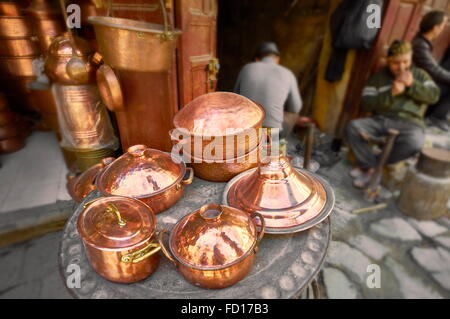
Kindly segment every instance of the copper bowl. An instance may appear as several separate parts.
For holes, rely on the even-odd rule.
[[[38,43],[37,38],[33,37],[26,37],[28,38],[24,38],[0,39],[1,44],[0,47],[0,56],[10,57],[21,56],[35,56],[40,54],[40,49]]]
[[[2,76],[7,75],[11,76],[26,77],[33,77],[34,75],[32,65],[32,61],[38,57],[36,56],[29,56],[25,57],[0,57],[0,71],[2,72]]]
[[[210,156],[207,152],[209,143],[213,143],[222,149],[222,159],[226,159],[235,158],[248,153],[257,146],[261,137],[260,129],[265,117],[265,111],[261,106],[243,96],[228,92],[215,92],[202,95],[196,98],[180,110],[174,117],[173,122],[176,129],[171,134],[172,140],[185,142],[190,143],[188,153],[201,154],[200,158],[209,159],[217,155],[213,152]],[[201,150],[195,150],[196,144],[201,144]]]
[[[99,174],[103,169],[114,161],[114,157],[106,157],[99,163],[91,167],[79,175],[80,176],[69,175],[68,178],[67,188],[70,195],[75,202],[79,203],[92,191],[96,189],[95,183],[96,179]]]
[[[175,225],[170,234],[169,241],[169,251],[164,247],[163,236],[168,230],[161,231],[158,238],[163,252],[166,256],[176,267],[186,280],[192,284],[204,288],[215,289],[228,287],[243,279],[250,271],[253,265],[258,245],[264,234],[264,219],[260,214],[256,213],[251,216],[242,211],[231,207],[215,204],[207,204],[192,213],[185,216]],[[256,223],[252,220],[256,217],[260,219],[261,229],[258,234]]]
[[[150,148],[144,145],[136,145],[131,147],[121,156],[111,164],[101,173],[97,179],[96,185],[99,192],[105,196],[118,195],[127,196],[139,199],[149,205],[153,210],[157,214],[165,210],[177,202],[183,196],[185,185],[192,183],[193,177],[193,172],[192,168],[187,168],[181,157]],[[184,176],[188,173],[188,177]]]
[[[28,22],[28,18],[23,16],[0,16],[0,38],[21,38],[28,37],[32,36],[32,29]]]
[[[77,227],[78,232],[85,248],[86,254],[91,265],[96,272],[108,280],[121,283],[128,283],[135,282],[145,279],[157,269],[159,262],[159,257],[157,253],[160,249],[159,243],[155,242],[156,218],[151,208],[142,202],[131,198],[115,196],[111,197],[100,198],[85,204],[85,208],[78,218]]]
[[[19,150],[25,146],[25,142],[24,137],[20,136],[18,136],[13,138],[0,141],[0,154],[2,154],[11,153]]]

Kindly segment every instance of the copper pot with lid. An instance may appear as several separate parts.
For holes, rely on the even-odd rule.
[[[143,280],[155,271],[159,263],[159,257],[157,253],[160,249],[159,243],[155,242],[156,218],[151,208],[142,202],[128,197],[116,196],[97,199],[87,203],[84,210],[80,215],[77,222],[77,230],[83,242],[88,260],[95,271],[106,279],[116,282],[129,283]]]
[[[243,96],[234,93],[226,92],[214,92],[199,96],[190,102],[177,113],[174,117],[173,122],[176,129],[171,134],[173,140],[177,140],[185,144],[190,143],[188,153],[193,154],[200,158],[207,159],[218,157],[213,151],[211,156],[205,154],[209,144],[213,142],[222,150],[221,158],[226,159],[235,158],[248,153],[257,146],[261,137],[260,129],[265,117],[265,111],[260,105]],[[196,144],[201,144],[201,150],[195,150]]]
[[[149,148],[144,145],[136,145],[129,148],[126,152],[107,167],[99,176],[96,183],[98,189],[104,196],[117,195],[127,196],[139,199],[149,205],[154,211],[157,214],[165,210],[174,204],[180,199],[184,192],[185,185],[191,184],[193,179],[193,172],[192,168],[187,168],[181,157],[154,149]]]
[[[101,171],[116,159],[113,157],[109,157],[102,159],[100,163],[94,165],[79,175],[80,176],[69,175],[68,178],[67,188],[70,195],[74,200],[75,202],[79,203],[91,192],[96,189],[95,182],[98,175]]]
[[[288,159],[281,155],[269,155],[260,163],[258,168],[251,169],[236,176],[227,184],[223,196],[223,203],[250,213],[257,212],[264,216],[266,223],[266,232],[274,234],[293,233],[305,230],[323,221],[331,212],[334,206],[335,199],[333,190],[327,181],[318,175],[307,170],[293,167]]]
[[[232,285],[243,279],[250,271],[253,265],[258,245],[264,234],[264,219],[259,213],[255,213],[251,216],[240,210],[227,206],[215,204],[208,204],[182,218],[174,227],[170,233],[168,246],[169,250],[164,247],[163,236],[168,230],[162,230],[159,234],[159,243],[164,254],[173,263],[188,282],[200,287],[212,289],[224,288]],[[259,218],[261,226],[259,233],[253,218]]]

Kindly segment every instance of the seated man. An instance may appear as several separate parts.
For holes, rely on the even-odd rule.
[[[242,95],[259,103],[264,107],[266,114],[265,120],[263,126],[269,128],[277,128],[281,130],[280,134],[283,139],[288,132],[289,128],[283,131],[283,127],[290,126],[285,122],[295,122],[302,107],[302,101],[300,95],[296,78],[292,71],[280,65],[280,54],[275,43],[271,42],[265,42],[260,45],[257,50],[255,56],[255,62],[249,63],[244,66],[239,74],[235,85],[234,92]],[[284,110],[288,111],[285,115]]]
[[[388,160],[388,164],[398,162],[414,155],[421,150],[424,142],[424,125],[423,116],[428,105],[436,103],[439,98],[439,89],[428,74],[424,70],[411,66],[412,56],[412,48],[410,43],[396,40],[391,45],[388,51],[387,66],[372,76],[368,81],[363,91],[362,107],[365,111],[373,112],[375,116],[352,120],[347,127],[347,138],[360,167],[352,170],[351,175],[355,178],[354,186],[361,188],[367,187],[374,172],[378,157],[373,153],[369,144],[369,140],[378,140],[382,137],[388,135],[388,130],[392,128],[400,132],[395,141],[392,151]]]
[[[449,131],[449,127],[447,121],[447,116],[450,111],[450,71],[447,70],[436,61],[432,54],[433,47],[431,41],[437,38],[443,31],[448,21],[446,13],[442,11],[431,11],[424,16],[420,25],[420,31],[412,41],[413,49],[413,61],[416,66],[425,70],[432,78],[440,88],[441,92],[441,97],[438,103],[430,107],[427,118],[431,124],[445,131]]]

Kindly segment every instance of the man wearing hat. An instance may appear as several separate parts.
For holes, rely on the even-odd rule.
[[[402,41],[395,40],[388,49],[387,66],[369,78],[362,94],[362,106],[364,111],[372,112],[374,116],[353,120],[347,125],[347,138],[358,163],[358,167],[354,168],[350,173],[354,180],[354,186],[361,188],[367,187],[377,163],[377,157],[373,152],[369,142],[382,140],[388,134],[388,129],[395,129],[399,131],[387,164],[404,160],[414,155],[421,150],[425,138],[423,117],[428,105],[436,103],[439,98],[439,89],[428,74],[423,70],[412,66],[412,48],[410,43]]]
[[[280,136],[283,138],[287,131],[282,132],[284,120],[284,111],[291,112],[296,117],[300,111],[302,106],[302,102],[299,91],[296,77],[290,70],[280,65],[280,53],[275,43],[271,42],[264,42],[257,48],[255,56],[255,62],[249,63],[244,66],[239,74],[233,91],[257,102],[263,106],[266,113],[266,117],[263,126],[269,128],[277,128],[281,130]]]

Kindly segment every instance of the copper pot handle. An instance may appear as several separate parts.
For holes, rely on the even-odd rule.
[[[260,219],[261,225],[261,230],[259,231],[255,247],[255,253],[257,252],[260,242],[264,236],[265,232],[265,226],[266,228],[265,221],[265,220],[262,214],[255,212],[254,211],[251,215],[251,217],[252,219],[257,217],[258,218]]]
[[[194,171],[193,168],[189,167],[188,168],[187,166],[186,171],[189,171],[189,175],[187,179],[182,178],[181,184],[186,185],[188,185],[192,183],[194,175]]]
[[[178,264],[174,258],[171,255],[166,248],[163,241],[163,235],[168,233],[168,229],[164,229],[160,231],[158,235],[158,242],[164,255],[168,258],[170,262],[172,262],[178,269]]]
[[[148,258],[156,253],[160,250],[161,250],[161,245],[158,243],[151,242],[151,243],[142,248],[137,251],[126,254],[121,257],[121,261],[125,263],[136,263],[140,262],[145,259]]]

